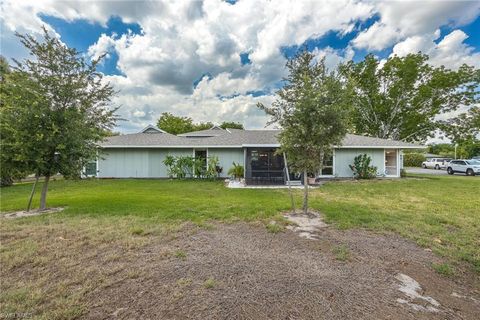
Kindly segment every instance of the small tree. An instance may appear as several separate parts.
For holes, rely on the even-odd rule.
[[[287,155],[289,165],[293,171],[304,174],[304,194],[303,209],[304,213],[308,213],[308,172],[320,172],[325,152],[329,152],[335,146],[340,145],[347,132],[347,125],[346,118],[349,102],[348,90],[340,80],[337,73],[328,71],[323,60],[315,61],[315,55],[305,50],[286,63],[289,74],[285,80],[287,84],[277,92],[278,97],[269,108],[259,103],[258,107],[262,109],[272,117],[270,123],[277,123],[283,128],[278,137],[281,145],[279,152]]]
[[[66,47],[59,39],[50,35],[44,27],[43,43],[38,41],[32,36],[17,34],[21,42],[29,51],[32,58],[21,62],[17,61],[11,75],[11,84],[8,89],[5,112],[9,127],[16,128],[12,132],[18,154],[17,159],[22,162],[38,176],[45,176],[40,203],[40,210],[45,210],[49,178],[58,172],[67,178],[78,178],[82,169],[89,161],[95,158],[99,142],[111,131],[117,119],[115,115],[116,108],[109,108],[114,91],[110,85],[104,83],[101,73],[96,72],[96,68],[102,57],[90,63],[75,49]]]

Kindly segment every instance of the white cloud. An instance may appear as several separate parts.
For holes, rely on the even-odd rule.
[[[353,58],[355,48],[382,49],[401,41],[393,50],[398,54],[405,54],[414,49],[430,50],[437,61],[452,64],[456,61],[471,61],[478,57],[463,41],[463,34],[453,33],[435,45],[435,31],[443,24],[463,25],[479,15],[480,4],[476,2],[386,2],[346,0],[312,1],[272,1],[242,0],[233,5],[221,0],[189,1],[136,1],[132,0],[92,1],[27,1],[5,0],[2,4],[1,22],[5,32],[2,32],[2,44],[9,44],[5,52],[19,55],[10,36],[14,31],[39,33],[43,22],[39,17],[41,13],[70,21],[84,19],[105,25],[111,16],[119,16],[124,22],[140,24],[143,32],[139,34],[103,35],[88,48],[88,55],[94,58],[106,52],[115,52],[118,56],[117,68],[122,72],[122,76],[109,76],[105,78],[120,92],[114,101],[122,106],[119,113],[130,121],[119,124],[124,131],[137,129],[154,122],[163,111],[189,116],[198,121],[216,121],[231,120],[243,122],[247,127],[263,127],[267,117],[255,106],[257,102],[270,103],[274,99],[272,92],[285,73],[285,60],[280,49],[285,46],[300,45],[310,38],[317,38],[332,30],[344,34],[353,30],[357,23],[378,14],[379,21],[363,32],[344,50],[336,50],[329,47],[314,50],[317,57],[325,57],[328,67]],[[250,64],[241,66],[240,53],[249,53]],[[263,90],[266,96],[254,97],[248,92]],[[201,78],[205,73],[211,76]],[[199,82],[194,89],[193,82]]]
[[[105,58],[109,58],[110,57],[109,52],[110,51],[115,47],[115,41],[114,37],[107,36],[106,34],[102,34],[95,44],[91,45],[88,49],[88,55],[93,59],[98,59],[102,54],[106,54]]]
[[[370,50],[381,50],[390,47],[400,40],[420,34],[425,34],[432,33],[442,25],[459,26],[466,24],[477,18],[480,12],[480,1],[387,1],[383,2],[375,2],[376,7],[375,10],[381,18],[368,29],[360,33],[352,42],[355,47]]]
[[[317,49],[319,48],[314,49],[312,53],[316,55],[317,59],[325,58],[325,65],[331,70],[335,68],[338,64],[343,63],[352,60],[354,54],[354,50],[350,47],[345,48],[347,49],[341,50],[336,50],[330,47],[327,47],[323,49]]]
[[[435,41],[439,39],[440,35],[440,31],[438,30],[431,34],[421,35],[410,37],[399,43],[393,47],[392,55],[404,56],[410,53],[415,53],[419,51],[429,55],[429,63],[438,66],[443,65],[448,68],[456,69],[465,63],[480,68],[480,52],[474,52],[474,48],[464,43],[464,42],[469,36],[462,31],[457,29],[448,34],[437,44]]]

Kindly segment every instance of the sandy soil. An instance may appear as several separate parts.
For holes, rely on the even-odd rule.
[[[42,210],[34,209],[29,211],[21,210],[23,211],[10,212],[3,215],[4,218],[11,219],[15,219],[19,218],[35,216],[44,214],[57,213],[62,211],[65,209],[62,207],[59,207],[55,208],[48,208],[44,210]]]
[[[203,229],[185,230],[169,241],[157,239],[128,257],[128,269],[138,272],[137,277],[121,277],[110,286],[94,289],[88,296],[88,313],[81,318],[94,319],[477,319],[480,312],[480,282],[478,275],[466,272],[451,278],[438,274],[431,268],[431,264],[443,262],[437,256],[396,235],[380,235],[360,230],[339,231],[329,227],[319,228],[314,237],[303,237],[291,230],[275,234],[269,233],[263,225],[237,224],[217,224],[210,230]],[[339,246],[348,249],[348,258],[342,260],[334,253]],[[125,266],[125,261],[117,261]]]

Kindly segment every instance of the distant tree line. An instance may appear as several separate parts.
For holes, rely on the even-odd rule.
[[[211,122],[194,122],[192,118],[188,117],[177,116],[167,112],[163,112],[157,122],[157,127],[167,132],[175,135],[190,132],[204,130],[212,128],[215,124]],[[244,129],[243,124],[236,122],[228,122],[224,121],[218,126],[224,129],[230,128],[237,129]]]

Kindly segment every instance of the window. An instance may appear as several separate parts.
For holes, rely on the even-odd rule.
[[[96,166],[96,162],[91,162],[87,164],[86,163],[85,170],[85,175],[88,176],[96,176],[97,170]]]
[[[275,154],[276,149],[254,149],[252,150],[248,150],[247,157],[249,157],[250,170],[247,174],[252,177],[263,177],[267,178],[274,177],[283,177],[284,171],[284,165],[283,156]]]
[[[322,169],[321,171],[321,175],[324,176],[333,175],[333,154],[329,154],[324,156]]]

